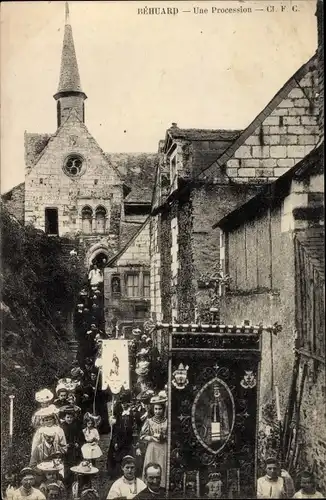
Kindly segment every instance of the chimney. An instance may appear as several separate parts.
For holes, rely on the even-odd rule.
[[[173,122],[172,123],[171,128],[178,128],[178,127],[177,123]]]
[[[316,8],[317,25],[318,45],[317,49],[318,81],[318,114],[319,136],[319,140],[322,141],[324,137],[324,35],[324,21],[323,4],[323,0],[317,0],[317,10]]]

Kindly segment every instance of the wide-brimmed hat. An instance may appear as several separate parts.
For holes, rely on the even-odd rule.
[[[79,474],[84,474],[86,475],[91,474],[95,474],[99,472],[99,469],[93,466],[92,466],[91,462],[84,460],[86,461],[82,461],[78,466],[74,466],[70,468],[71,471],[76,473]]]
[[[77,405],[65,405],[59,408],[59,413],[60,417],[67,415],[73,415],[75,416],[77,412],[78,414],[79,407],[75,406]]]
[[[46,403],[52,401],[54,397],[54,395],[50,390],[45,388],[35,393],[35,400],[39,403]]]
[[[149,350],[145,348],[142,348],[136,355],[136,357],[140,357],[147,356],[149,352]]]
[[[158,395],[152,397],[150,401],[151,404],[163,404],[167,403],[167,397],[162,394],[158,394]]]
[[[86,498],[91,498],[98,499],[99,497],[99,495],[97,491],[93,488],[90,488],[83,490],[80,496],[80,500],[82,500]]]
[[[42,426],[44,427],[40,427],[40,433],[45,436],[53,436],[57,435],[58,430],[59,429],[55,427],[57,426]]]
[[[85,414],[83,418],[85,424],[86,423],[89,421],[93,422],[94,426],[96,426],[96,427],[100,424],[101,420],[101,417],[98,415],[94,415],[88,412],[86,413]]]
[[[55,417],[55,414],[56,416],[58,412],[58,408],[54,405],[52,404],[44,408],[41,408],[35,412],[35,416],[44,417],[51,417],[51,416]]]
[[[79,367],[76,367],[71,370],[71,375],[73,378],[82,377],[84,374],[83,370]]]
[[[147,361],[143,361],[138,363],[136,368],[135,371],[137,375],[141,375],[142,376],[147,375],[149,371],[149,367],[150,363]]]
[[[134,328],[132,331],[132,333],[134,336],[138,336],[141,335],[141,330],[138,328]]]
[[[29,467],[25,467],[20,471],[19,475],[21,479],[22,479],[28,475],[36,476],[36,472],[33,468]]]
[[[58,463],[60,462],[53,460],[49,460],[51,461],[47,461],[39,463],[37,466],[38,469],[43,472],[52,472],[59,471],[63,470],[64,467],[62,463]]]
[[[143,391],[137,395],[136,399],[143,402],[150,401],[150,400],[153,396],[154,395],[154,391],[150,389]]]
[[[63,391],[67,392],[71,392],[75,391],[76,387],[77,387],[77,383],[71,380],[73,379],[69,378],[64,378],[59,380],[56,389],[56,393],[59,394],[59,392]]]

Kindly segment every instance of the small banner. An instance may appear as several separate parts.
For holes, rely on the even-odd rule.
[[[116,394],[120,392],[123,387],[126,391],[130,389],[129,368],[128,341],[120,339],[113,340],[104,340],[102,343],[102,391],[109,387],[113,394]]]

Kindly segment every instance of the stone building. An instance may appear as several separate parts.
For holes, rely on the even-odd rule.
[[[285,430],[283,438],[284,458],[288,467],[298,470],[302,467],[313,467],[319,479],[319,487],[326,493],[326,485],[324,472],[326,463],[325,362],[324,234],[324,184],[323,145],[320,145],[286,173],[273,183],[266,185],[262,192],[218,222],[218,227],[222,230],[223,258],[222,264],[226,273],[231,276],[231,280],[221,299],[221,315],[226,324],[237,324],[246,319],[253,324],[273,324],[277,322],[283,327],[277,336],[263,334],[260,390],[260,422],[263,429],[266,424],[265,408],[275,396],[275,385],[279,390],[281,415]],[[289,440],[293,421],[298,433],[292,449],[288,452]]]
[[[153,198],[151,228],[151,309],[154,319],[168,321],[191,322],[201,318],[201,310],[207,306],[207,290],[201,286],[201,277],[210,273],[220,258],[219,228],[211,229],[215,222],[256,194],[264,184],[272,182],[292,167],[315,147],[319,139],[318,127],[317,74],[316,56],[314,56],[293,75],[252,122],[242,131],[180,129],[174,124],[167,132],[165,140],[160,142],[161,159],[157,170]]]
[[[35,133],[25,132],[25,182],[15,187],[2,197],[7,208],[21,223],[30,224],[52,236],[76,238],[83,248],[86,256],[85,264],[87,268],[95,261],[103,267],[133,240],[150,211],[152,193],[155,171],[158,155],[145,153],[105,153],[88,130],[85,121],[85,102],[87,98],[81,84],[68,7],[66,3],[66,15],[58,90],[55,95],[57,115],[57,129],[55,133]],[[133,253],[133,264],[137,265],[145,260],[142,249],[137,248]],[[139,249],[139,260],[136,254]]]

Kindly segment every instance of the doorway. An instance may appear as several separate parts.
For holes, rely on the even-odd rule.
[[[58,209],[56,208],[46,208],[45,211],[45,233],[48,235],[54,235],[58,236]]]

